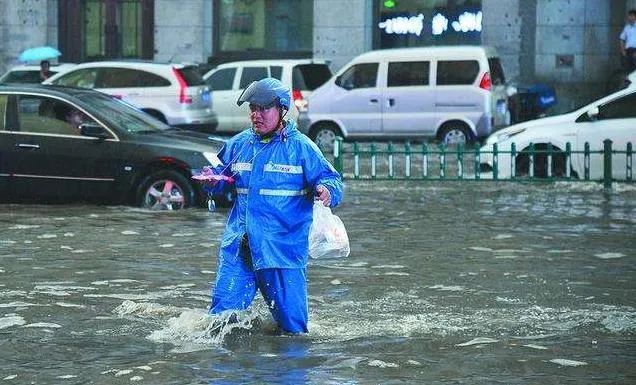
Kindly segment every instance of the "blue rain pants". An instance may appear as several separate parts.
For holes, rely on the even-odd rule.
[[[210,310],[210,314],[217,314],[227,310],[246,310],[252,302],[258,288],[279,328],[288,333],[308,333],[308,311],[306,273],[306,268],[270,268],[253,271],[251,267],[251,261],[249,249],[241,247],[241,257],[231,263],[223,262],[219,267]]]

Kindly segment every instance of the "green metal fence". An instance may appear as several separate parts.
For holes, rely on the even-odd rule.
[[[550,144],[530,145],[519,152],[514,143],[507,149],[499,148],[496,143],[488,150],[458,146],[448,147],[429,143],[413,144],[409,142],[401,143],[345,143],[342,138],[337,138],[334,145],[333,159],[335,168],[347,179],[372,180],[455,180],[534,181],[577,180],[603,182],[606,187],[610,187],[613,181],[633,182],[632,168],[633,160],[632,142],[628,142],[625,149],[614,149],[611,140],[604,140],[602,150],[591,150],[590,143],[585,143],[583,150],[573,150],[570,142],[562,150]]]

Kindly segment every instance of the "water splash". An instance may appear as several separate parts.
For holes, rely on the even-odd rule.
[[[260,316],[257,311],[250,309],[243,311],[238,311],[234,312],[230,311],[215,315],[211,315],[203,310],[188,310],[181,312],[178,316],[169,319],[166,326],[159,330],[152,332],[147,338],[152,341],[156,342],[169,343],[176,345],[191,345],[193,344],[202,345],[201,350],[211,345],[220,346],[224,341],[226,337],[230,335],[235,331],[243,330],[248,331],[255,329],[260,323]]]

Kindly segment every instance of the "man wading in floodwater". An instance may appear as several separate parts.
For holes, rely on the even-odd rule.
[[[238,105],[249,103],[251,127],[231,138],[219,153],[221,164],[214,165],[214,172],[233,177],[237,197],[230,212],[220,249],[217,276],[209,312],[214,315],[231,310],[244,310],[251,304],[258,288],[279,328],[285,333],[308,333],[308,308],[306,274],[308,258],[308,236],[311,223],[314,198],[320,201],[326,206],[334,207],[340,202],[342,195],[341,177],[324,157],[316,145],[297,129],[296,122],[283,120],[290,107],[291,97],[290,89],[274,78],[265,78],[248,86],[237,100]],[[214,186],[217,193],[231,187],[229,181],[222,180]]]

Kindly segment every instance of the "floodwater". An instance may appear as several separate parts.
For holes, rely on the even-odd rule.
[[[129,207],[13,205],[0,206],[0,384],[429,384],[557,384],[636,384],[636,187],[619,185],[610,193],[595,184],[571,183],[536,185],[481,183],[348,182],[344,204],[335,211],[347,225],[352,253],[347,259],[313,260],[309,269],[310,333],[306,337],[275,336],[267,310],[259,296],[252,310],[240,315],[241,322],[216,330],[213,316],[206,315],[210,286],[215,277],[216,255],[227,212],[196,209],[179,212],[151,212]]]

